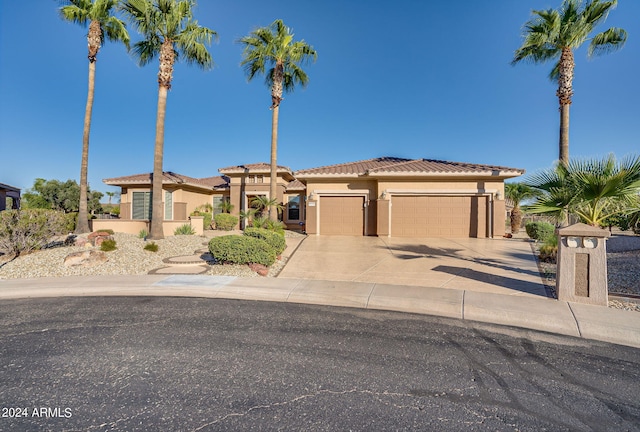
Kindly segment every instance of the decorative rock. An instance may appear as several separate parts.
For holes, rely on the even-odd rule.
[[[94,247],[95,246],[99,247],[105,240],[109,239],[113,239],[113,238],[108,232],[100,231],[96,231],[98,232],[93,232],[88,235],[88,239],[91,243]]]
[[[254,271],[261,276],[267,276],[269,271],[269,269],[265,266],[261,264],[251,263],[247,265]]]
[[[107,257],[104,252],[91,250],[84,251],[73,253],[66,256],[64,260],[64,265],[68,267],[71,266],[75,266],[88,267],[103,263],[107,261]]]
[[[75,246],[84,247],[88,242],[86,238],[82,237],[77,237],[75,240]]]

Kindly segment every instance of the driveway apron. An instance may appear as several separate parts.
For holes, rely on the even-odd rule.
[[[466,238],[462,239],[355,237],[338,236],[309,236],[301,244],[278,277],[283,278],[321,280],[365,282],[384,284],[442,288],[523,296],[547,296],[530,244],[525,241],[513,239],[484,239]]]

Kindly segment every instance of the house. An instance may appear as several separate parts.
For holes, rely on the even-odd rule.
[[[0,211],[7,209],[7,202],[10,197],[11,201],[9,208],[14,209],[18,209],[20,206],[21,189],[11,186],[6,184],[0,183]]]
[[[294,172],[287,167],[277,166],[277,200],[285,205],[281,218],[289,229],[305,229],[308,234],[328,235],[415,237],[501,237],[504,233],[505,221],[504,180],[522,175],[525,170],[506,167],[434,160],[383,157],[302,170]],[[172,173],[165,173],[163,179],[165,214],[165,221],[185,220],[194,208],[205,202],[212,203],[216,209],[222,200],[229,200],[236,215],[248,209],[252,198],[259,195],[269,196],[270,167],[266,162],[226,167],[218,170],[222,176],[198,179]],[[121,216],[122,220],[144,220],[149,219],[151,174],[105,179],[106,184],[122,187]]]
[[[164,172],[162,182],[163,187],[164,219],[164,235],[171,235],[177,227],[189,221],[190,214],[198,207],[208,203],[217,207],[222,200],[229,196],[229,179],[221,176],[208,177],[199,179],[171,172]],[[143,229],[149,231],[152,202],[151,198],[152,178],[152,173],[145,173],[121,177],[104,179],[104,184],[121,187],[120,204],[120,219],[94,220],[92,228],[94,231],[101,228],[110,228],[116,231],[137,234]]]

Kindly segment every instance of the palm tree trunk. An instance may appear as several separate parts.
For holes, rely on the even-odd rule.
[[[270,184],[269,191],[271,200],[277,200],[277,151],[278,129],[279,105],[272,108],[272,125],[271,148],[270,171]],[[269,216],[272,221],[277,221],[278,217],[276,206],[269,206]]]
[[[89,142],[93,103],[94,99],[96,60],[100,45],[102,31],[99,22],[95,21],[91,21],[87,38],[88,40],[88,55],[89,61],[88,84],[87,100],[86,104],[83,131],[83,142],[81,162],[80,185],[80,192],[77,223],[75,232],[79,234],[90,232],[88,221],[88,208],[87,204],[88,196],[88,160]]]
[[[557,95],[559,99],[560,111],[560,124],[559,147],[559,160],[566,166],[569,161],[569,107],[572,102],[571,98],[573,94],[572,85],[575,64],[572,49],[566,46],[562,51],[561,57],[559,63],[559,71]]]
[[[159,85],[156,127],[156,134],[154,152],[154,160],[152,182],[152,210],[150,231],[148,238],[153,239],[164,239],[163,226],[164,215],[162,202],[163,198],[162,182],[163,174],[163,158],[164,136],[164,129],[166,110],[166,105],[168,89],[164,85]]]

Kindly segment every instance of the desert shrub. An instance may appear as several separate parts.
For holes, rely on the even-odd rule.
[[[224,230],[228,231],[233,229],[237,225],[238,221],[237,217],[227,213],[222,213],[215,215],[214,219],[216,228],[219,230]]]
[[[558,239],[556,235],[552,235],[545,238],[545,239],[540,247],[540,259],[543,261],[552,262],[556,262],[558,247]]]
[[[525,229],[528,236],[533,239],[543,241],[548,237],[555,236],[555,227],[550,223],[542,221],[536,222],[530,222],[525,225]]]
[[[110,235],[113,235],[114,233],[113,229],[101,229],[95,232],[106,233]]]
[[[65,222],[64,230],[69,233],[74,232],[77,224],[77,220],[78,214],[77,212],[71,212],[73,213],[68,213],[64,214],[64,218]]]
[[[190,224],[183,224],[175,229],[174,231],[174,235],[191,235],[195,234],[195,230],[193,228]]]
[[[146,244],[145,243],[144,250],[153,252],[157,252],[159,247],[158,246],[155,242],[151,242]]]
[[[244,231],[244,235],[261,239],[268,243],[276,253],[276,255],[280,255],[284,251],[286,247],[286,242],[284,236],[276,232],[263,228],[248,227]]]
[[[138,238],[145,239],[148,237],[148,231],[145,229],[141,229],[138,234]]]
[[[286,226],[283,222],[279,221],[274,221],[269,219],[266,224],[265,228],[271,231],[273,231],[280,234],[284,237],[284,230]]]
[[[116,241],[113,239],[106,239],[101,243],[100,250],[106,252],[112,251],[116,249]]]
[[[28,253],[40,249],[50,242],[53,236],[67,232],[66,227],[67,220],[63,212],[51,210],[35,209],[7,210],[0,212],[0,250],[17,256],[23,253]]]
[[[232,235],[214,237],[209,243],[209,250],[212,256],[219,262],[227,262],[239,264],[244,264],[255,263],[270,266],[276,261],[276,253],[270,245],[265,241],[255,237]]]

